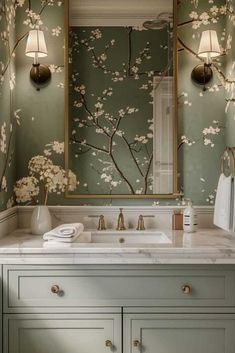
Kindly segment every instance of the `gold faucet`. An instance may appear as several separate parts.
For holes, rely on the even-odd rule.
[[[116,229],[120,231],[123,230],[125,230],[126,229],[124,223],[124,216],[122,212],[123,208],[120,208],[120,212],[118,218],[117,224],[117,228]]]
[[[98,231],[102,230],[106,230],[105,219],[104,220],[104,215],[90,215],[87,217],[92,218],[99,218],[97,229]]]
[[[105,222],[104,217],[104,215],[100,215],[99,219],[98,226],[97,230],[106,230]]]
[[[137,228],[135,229],[140,230],[145,230],[144,222],[144,218],[143,215],[140,215],[138,221]]]
[[[143,231],[145,230],[144,218],[153,218],[156,216],[152,215],[139,215],[138,222],[136,230]]]

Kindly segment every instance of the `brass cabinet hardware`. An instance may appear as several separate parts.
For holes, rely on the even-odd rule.
[[[111,340],[106,340],[105,342],[105,346],[108,347],[112,348],[113,346],[113,344]]]
[[[60,287],[57,285],[53,285],[51,288],[51,292],[54,294],[59,294],[60,292]]]
[[[182,286],[182,292],[185,294],[190,294],[192,291],[192,289],[190,285],[186,285]]]
[[[133,346],[139,348],[141,347],[141,342],[138,340],[134,340],[133,342]]]

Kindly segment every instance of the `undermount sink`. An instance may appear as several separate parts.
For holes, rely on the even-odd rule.
[[[164,233],[160,231],[135,231],[137,230],[121,231],[112,230],[108,231],[96,231],[91,233],[91,243],[101,243],[124,244],[170,244],[172,243],[168,236]]]

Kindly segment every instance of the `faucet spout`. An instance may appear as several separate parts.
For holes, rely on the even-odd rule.
[[[117,224],[117,228],[116,229],[120,231],[123,230],[127,229],[125,227],[124,220],[124,216],[122,210],[124,209],[120,208],[120,212],[118,218]]]

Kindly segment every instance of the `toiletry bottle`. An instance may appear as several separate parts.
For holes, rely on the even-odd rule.
[[[182,210],[174,210],[174,212],[172,216],[172,229],[175,230],[183,230],[183,215],[181,211]]]
[[[191,200],[190,201],[189,199],[187,208],[184,210],[183,217],[183,230],[186,232],[191,233],[196,231],[197,227],[197,215],[195,209],[193,208]]]

